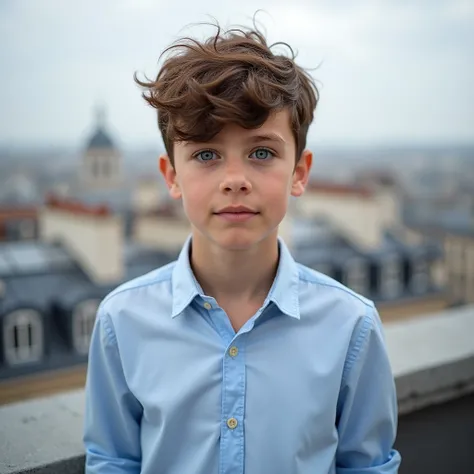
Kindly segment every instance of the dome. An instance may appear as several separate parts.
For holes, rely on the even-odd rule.
[[[86,149],[99,148],[114,148],[114,144],[108,134],[101,128],[98,128],[90,139]]]
[[[102,149],[110,149],[114,148],[114,144],[108,133],[105,130],[105,110],[101,107],[97,107],[95,115],[96,115],[96,128],[89,141],[87,145],[87,149],[99,148]]]

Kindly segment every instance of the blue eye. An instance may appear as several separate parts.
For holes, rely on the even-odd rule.
[[[199,161],[204,162],[212,161],[216,155],[216,153],[210,150],[204,150],[200,152],[199,152],[194,155],[194,157],[198,159]]]
[[[256,150],[250,155],[251,157],[261,161],[264,161],[274,157],[274,154],[269,150],[265,148],[260,148]]]

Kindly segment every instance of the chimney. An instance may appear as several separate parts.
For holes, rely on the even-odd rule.
[[[81,267],[96,284],[114,284],[120,282],[124,276],[123,247],[123,222],[120,216],[112,214],[106,206],[89,206],[76,201],[59,198],[51,195],[46,198],[46,203],[39,213],[39,227],[40,239],[44,241],[58,241],[71,253]]]

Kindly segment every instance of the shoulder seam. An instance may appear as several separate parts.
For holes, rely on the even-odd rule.
[[[350,291],[342,286],[326,283],[316,279],[305,278],[303,274],[298,277],[305,282],[336,289],[337,289],[355,298],[364,304],[368,308],[373,308],[373,303]]]
[[[114,297],[125,292],[163,282],[171,279],[172,268],[174,267],[174,261],[173,264],[169,264],[171,270],[163,275],[159,275],[151,280],[129,286],[125,286],[124,288],[114,290],[110,293],[101,301],[97,310],[97,318],[102,322],[105,336],[109,344],[113,345],[117,344],[115,333],[112,327],[112,322],[109,314],[105,307],[106,303]]]
[[[101,301],[100,307],[104,306],[108,301],[114,297],[127,291],[133,290],[135,289],[144,287],[163,282],[171,279],[171,274],[168,274],[142,283],[138,283],[134,285],[112,291],[112,292]]]

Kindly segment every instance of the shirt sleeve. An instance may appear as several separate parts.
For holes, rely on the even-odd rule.
[[[141,469],[140,424],[143,409],[128,387],[124,375],[119,351],[111,320],[103,310],[99,308],[91,340],[85,394],[84,442],[86,453],[85,474],[138,474]]]
[[[396,435],[398,411],[395,384],[385,344],[382,326],[377,310],[373,306],[369,306],[366,314],[355,330],[346,361],[338,404],[338,412],[337,425],[339,441],[336,457],[336,474],[397,474],[401,460],[400,454],[393,447]]]

